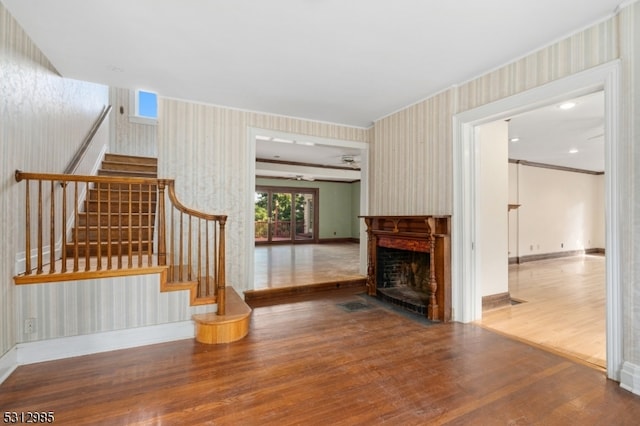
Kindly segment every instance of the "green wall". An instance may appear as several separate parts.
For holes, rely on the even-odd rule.
[[[303,181],[278,179],[256,178],[256,186],[290,187],[297,188],[319,188],[319,239],[348,238],[357,238],[359,226],[357,217],[359,213],[360,182],[350,183],[337,182]]]

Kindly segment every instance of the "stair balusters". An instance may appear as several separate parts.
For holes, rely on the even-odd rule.
[[[218,314],[224,314],[225,268],[225,232],[226,216],[206,214],[186,207],[177,200],[173,180],[137,177],[91,176],[26,173],[16,170],[15,177],[18,182],[25,181],[25,252],[24,271],[14,278],[17,284],[24,284],[89,279],[138,273],[159,273],[163,267],[168,269],[167,282],[179,286],[195,286],[192,304],[218,303]],[[37,208],[35,268],[32,257],[32,213],[31,206],[35,204]],[[169,201],[171,213],[167,224],[165,196]],[[44,181],[50,184],[49,196],[45,197]],[[31,191],[32,182],[36,185],[38,191]],[[73,193],[72,200],[68,200],[69,191]],[[45,263],[49,266],[47,273],[44,269]],[[48,236],[48,247],[44,246]]]

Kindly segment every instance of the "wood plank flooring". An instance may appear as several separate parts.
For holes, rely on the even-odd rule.
[[[606,323],[605,257],[600,255],[586,255],[524,263],[519,265],[509,265],[509,290],[512,298],[524,301],[523,303],[483,312],[483,317],[479,324],[489,329],[515,337],[600,367],[606,368]]]
[[[187,340],[19,367],[0,387],[0,406],[3,411],[55,411],[55,424],[94,425],[168,424],[263,425],[352,425],[358,424],[421,425],[429,424],[492,425],[538,424],[553,425],[635,425],[640,417],[640,398],[620,388],[601,372],[473,325],[455,323],[430,325],[422,319],[411,319],[366,296],[348,295],[254,309],[249,336],[231,344],[210,346]]]
[[[326,244],[266,245],[256,246],[255,251],[254,271],[255,275],[255,290],[268,289],[314,284],[342,280],[346,281],[365,277],[359,272],[359,243],[337,243],[335,244]]]

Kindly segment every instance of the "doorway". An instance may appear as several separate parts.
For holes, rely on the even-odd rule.
[[[619,87],[619,61],[614,61],[555,81],[519,94],[455,115],[453,120],[454,198],[453,234],[452,249],[452,276],[453,280],[452,297],[455,320],[466,322],[474,321],[482,317],[481,296],[481,286],[479,253],[476,247],[479,232],[477,220],[478,216],[477,178],[479,166],[475,132],[475,126],[506,118],[512,115],[555,103],[570,97],[575,97],[599,90],[605,90],[605,147],[606,251],[606,315],[607,377],[619,381],[622,364],[622,319],[620,278],[621,262],[619,251],[620,231],[618,208],[620,197],[618,183],[620,170],[616,167],[619,158],[617,135]]]
[[[318,199],[318,188],[293,188],[257,186],[255,192],[255,244],[318,243],[319,204]]]

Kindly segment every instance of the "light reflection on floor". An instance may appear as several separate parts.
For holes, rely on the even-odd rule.
[[[255,289],[285,287],[318,283],[344,279],[360,278],[364,276],[360,273],[359,256],[360,246],[356,243],[338,243],[332,244],[264,245],[255,246]]]

